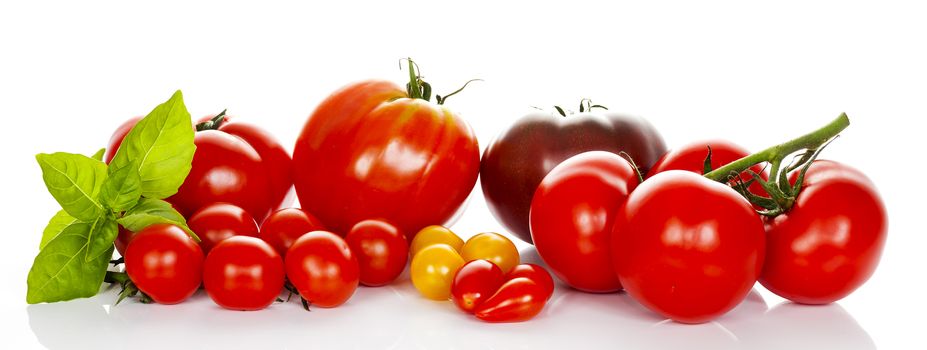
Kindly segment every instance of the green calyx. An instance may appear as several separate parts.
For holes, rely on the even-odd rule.
[[[597,108],[604,110],[608,110],[608,108],[602,105],[596,104],[592,104],[591,99],[583,98],[579,104],[579,113],[590,112]],[[572,111],[568,111],[558,105],[552,106],[558,114],[563,117],[567,117],[569,115],[576,114]]]
[[[427,101],[431,101],[432,92],[432,88],[430,84],[423,80],[420,69],[417,64],[410,58],[405,58],[400,60],[400,70],[402,67],[402,61],[408,61],[409,81],[406,85],[407,93],[410,98],[417,99],[422,99]],[[436,104],[443,105],[446,101],[446,99],[463,91],[471,82],[478,81],[482,81],[482,79],[471,79],[458,89],[444,96],[439,95],[435,95]]]

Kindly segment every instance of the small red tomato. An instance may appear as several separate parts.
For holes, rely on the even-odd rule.
[[[287,208],[276,211],[272,214],[261,224],[259,237],[272,246],[281,256],[285,256],[286,252],[299,237],[308,232],[324,230],[326,229],[320,220],[311,214],[299,208]]]
[[[334,233],[323,231],[314,231],[304,235],[297,239],[287,252],[285,259],[286,275],[299,292],[300,296],[312,305],[328,308],[339,306],[348,300],[354,293],[359,283],[359,269],[357,260],[344,240]]]
[[[376,287],[388,284],[397,278],[404,271],[408,258],[408,244],[403,233],[397,228],[391,224],[381,220],[365,220],[354,225],[349,232],[345,239],[352,252],[357,258],[360,270],[360,283],[366,286]]]
[[[238,235],[258,237],[258,228],[256,223],[250,214],[240,207],[226,203],[216,203],[202,208],[192,215],[188,221],[188,226],[201,240],[200,244],[204,252],[208,254],[213,247],[225,239]]]
[[[206,258],[203,274],[203,282],[207,293],[216,304],[225,308],[237,310],[257,310],[262,309],[272,304],[279,294],[284,284],[284,270],[283,261],[279,254],[265,242],[255,237],[241,236],[236,236],[224,240],[214,247]]]
[[[126,272],[138,289],[148,295],[154,301],[163,304],[174,304],[179,303],[191,296],[199,287],[201,283],[204,258],[201,248],[183,230],[176,226],[164,224],[155,224],[147,227],[136,234],[126,248],[125,265]]]
[[[116,249],[121,256],[125,256],[125,250],[132,237],[134,233],[124,228],[120,224],[118,234],[114,242]]]
[[[530,279],[546,290],[551,291],[548,293],[552,296],[554,288],[554,282],[549,272],[542,267],[534,264],[521,264],[516,266],[505,276],[508,280],[520,277],[525,277]]]
[[[451,286],[451,297],[455,304],[462,310],[469,313],[473,313],[476,308],[485,300],[497,291],[501,285],[505,282],[505,274],[497,265],[487,260],[480,259],[471,261],[462,266],[456,273]]]
[[[519,322],[528,320],[539,314],[550,297],[552,292],[531,279],[524,277],[518,277],[506,281],[496,292],[477,307],[474,313],[477,318],[489,322]]]

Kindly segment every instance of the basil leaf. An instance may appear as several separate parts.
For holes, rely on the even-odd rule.
[[[196,241],[199,242],[199,237],[188,227],[185,218],[173,208],[170,203],[156,199],[142,198],[135,207],[128,210],[122,218],[117,219],[118,223],[130,231],[137,232],[153,224],[172,224],[181,228]]]
[[[166,198],[174,194],[183,182],[190,170],[193,156],[196,148],[193,142],[194,133],[190,116],[183,102],[182,93],[178,90],[168,101],[156,107],[131,130],[121,144],[111,164],[111,169],[115,171],[135,163],[141,182],[141,191],[143,196],[157,199]]]
[[[106,148],[101,148],[101,149],[97,151],[94,155],[91,156],[91,158],[99,161],[102,161],[106,151]]]
[[[92,226],[88,239],[89,245],[85,259],[88,263],[109,252],[107,259],[112,257],[110,248],[113,247],[114,242],[118,234],[118,225],[116,221],[108,216],[101,216]]]
[[[68,227],[81,221],[73,217],[63,210],[61,210],[53,216],[44,230],[39,247],[41,250],[50,241],[56,237]]]
[[[103,214],[104,208],[97,200],[97,196],[107,176],[107,167],[104,163],[82,155],[66,153],[55,153],[53,154],[38,154],[36,158],[43,172],[43,179],[49,191],[65,211],[72,216],[83,221],[93,221]]]
[[[120,168],[110,167],[108,178],[104,182],[100,194],[100,201],[106,206],[116,212],[121,212],[126,210],[135,206],[142,194],[141,179],[134,162]]]
[[[44,302],[53,302],[93,296],[98,292],[103,281],[109,260],[113,249],[112,244],[107,250],[108,254],[102,254],[90,261],[85,261],[84,257],[90,245],[89,238],[93,224],[83,223],[78,223],[69,226],[47,244],[36,257],[27,278],[27,303],[32,304]]]

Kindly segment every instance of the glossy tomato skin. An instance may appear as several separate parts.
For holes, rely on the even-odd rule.
[[[873,183],[861,172],[849,166],[832,161],[818,160],[813,163],[806,174],[801,190],[793,207],[787,213],[772,219],[767,227],[767,256],[760,282],[773,293],[795,302],[806,304],[827,304],[841,299],[854,291],[869,279],[878,265],[886,239],[888,222],[885,207]],[[794,172],[791,179],[793,184],[798,172]]]
[[[555,287],[553,279],[549,272],[542,267],[534,264],[519,264],[506,275],[506,279],[512,279],[520,277],[528,278],[536,283],[545,290],[549,291],[548,295],[552,296]]]
[[[269,181],[260,156],[253,147],[240,138],[217,130],[206,130],[195,133],[194,143],[197,147],[192,163],[192,169],[176,194],[167,199],[187,218],[201,208],[214,203],[221,202],[233,204],[244,209],[258,221],[262,221],[270,212],[272,206]]]
[[[685,323],[700,323],[709,321],[727,312],[742,301],[756,282],[764,261],[765,241],[762,221],[747,201],[730,187],[690,172],[675,170],[657,174],[643,183],[630,195],[615,219],[612,238],[612,255],[615,271],[622,285],[629,295],[648,308],[668,318]]]
[[[360,271],[360,283],[366,286],[376,287],[386,285],[392,282],[403,272],[408,261],[408,244],[404,234],[391,224],[382,220],[365,220],[354,225],[346,236],[345,240],[358,260]]]
[[[508,273],[513,268],[520,263],[520,257],[517,248],[512,241],[500,234],[492,232],[485,232],[476,235],[467,240],[460,250],[460,254],[464,261],[471,261],[479,259],[487,260],[500,267],[503,273]]]
[[[699,174],[704,174],[704,162],[708,154],[708,147],[711,146],[711,168],[715,169],[749,155],[749,151],[742,147],[729,141],[716,139],[693,142],[671,150],[661,157],[653,166],[647,174],[648,178],[656,174],[670,170],[683,170]],[[764,197],[769,197],[760,183],[754,182],[748,188],[751,193]],[[758,164],[751,167],[750,170],[760,175],[764,180],[768,180],[768,175],[764,170],[762,165]],[[752,179],[752,175],[748,172],[743,172],[740,177],[742,181],[746,182]]]
[[[131,130],[144,116],[137,116],[127,120],[116,129],[112,135],[108,143],[104,154],[103,161],[108,164],[112,161],[119,147],[126,136]]]
[[[445,244],[449,246],[454,250],[460,252],[464,244],[464,242],[456,233],[445,227],[437,225],[431,225],[420,230],[414,237],[410,245],[410,255],[413,256],[423,249],[434,244]]]
[[[156,302],[162,304],[174,304],[182,302],[195,293],[201,284],[204,255],[199,245],[177,226],[162,224],[156,224],[139,231],[132,239],[126,248],[125,263],[126,272],[135,285]]]
[[[382,218],[391,222],[410,237],[424,227],[436,223],[443,223],[450,219],[468,196],[477,179],[479,166],[479,149],[475,135],[469,125],[447,108],[418,99],[410,99],[402,88],[393,83],[384,81],[365,81],[346,86],[325,99],[311,115],[294,147],[294,183],[302,207],[315,214],[336,232],[347,232],[355,223],[370,218]]]
[[[488,322],[519,322],[531,319],[541,312],[552,293],[536,282],[526,277],[517,277],[508,280],[491,296],[479,305],[473,312],[478,319]]]
[[[265,242],[255,237],[243,236],[236,236],[224,240],[214,247],[205,260],[203,275],[203,283],[207,293],[216,304],[227,309],[240,310],[257,310],[265,308],[275,301],[284,285],[284,266],[283,261],[279,254]]]
[[[459,268],[455,274],[451,286],[451,298],[457,307],[466,312],[471,313],[484,301],[496,292],[506,279],[506,275],[496,264],[486,260],[481,259],[468,262]]]
[[[593,151],[580,154],[570,158],[551,170],[538,187],[532,202],[530,215],[532,236],[539,255],[556,276],[572,287],[582,291],[597,293],[614,292],[622,288],[611,266],[611,248],[610,244],[614,215],[639,183],[638,176],[629,162],[615,154],[602,151]]]
[[[194,213],[188,221],[188,226],[200,239],[200,245],[204,252],[208,255],[212,248],[224,240],[234,236],[245,236],[258,237],[258,228],[255,221],[248,212],[241,208],[232,204],[224,203],[215,203],[202,208]]]
[[[285,256],[286,252],[299,237],[306,233],[314,231],[322,231],[327,230],[320,220],[313,215],[299,208],[285,208],[274,212],[261,224],[260,229],[259,237],[271,245],[281,256]]]
[[[269,191],[271,206],[274,210],[290,206],[295,198],[295,192],[292,179],[292,160],[289,153],[276,139],[273,135],[261,128],[251,124],[235,121],[222,124],[218,130],[238,137],[242,139],[255,149],[262,159],[262,166],[269,182]]]
[[[623,151],[630,155],[642,172],[646,173],[654,162],[667,151],[662,138],[655,128],[643,118],[611,113],[581,113],[564,117],[541,113],[532,113],[520,119],[491,143],[484,152],[480,170],[482,190],[492,214],[511,232],[526,242],[532,243],[529,225],[529,211],[533,195],[544,177],[561,162],[583,152],[599,150],[617,154]]]
[[[325,231],[314,231],[304,235],[297,239],[287,252],[285,259],[286,275],[299,292],[300,296],[314,306],[329,308],[340,306],[348,300],[354,293],[359,283],[359,269],[357,260],[344,240],[339,236],[333,233]]]
[[[456,272],[465,262],[454,248],[446,244],[434,244],[424,248],[414,255],[410,265],[410,275],[412,283],[423,296],[429,299],[439,301],[446,301],[450,297],[453,280]]]

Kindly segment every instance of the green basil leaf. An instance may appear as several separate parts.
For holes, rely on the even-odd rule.
[[[92,228],[92,224],[84,223],[77,223],[67,227],[56,237],[49,242],[45,246],[36,257],[27,278],[27,303],[32,304],[44,302],[54,302],[94,296],[98,292],[103,281],[113,248],[112,244],[107,250],[110,255],[102,254],[90,261],[85,261],[84,257],[90,245],[89,238]]]
[[[122,218],[117,219],[118,223],[130,231],[137,232],[151,225],[164,223],[176,225],[184,230],[195,240],[199,243],[199,237],[188,227],[185,218],[173,208],[170,203],[157,199],[141,198],[136,206],[126,211]]]
[[[109,176],[103,184],[100,194],[100,202],[114,211],[121,212],[126,210],[135,206],[142,194],[141,179],[134,162],[117,169],[115,165],[109,169]]]
[[[111,249],[118,234],[118,225],[115,220],[108,216],[101,216],[92,226],[88,239],[89,245],[85,259],[86,262],[90,262],[109,252],[107,259],[112,257]]]
[[[194,132],[190,116],[184,104],[182,94],[178,89],[168,101],[156,107],[131,130],[121,144],[111,164],[111,168],[115,171],[135,163],[141,180],[141,188],[142,196],[159,199],[168,197],[175,194],[191,169],[192,159],[196,148],[193,142]]]
[[[106,151],[106,148],[101,148],[101,149],[97,151],[94,155],[91,156],[91,158],[99,161],[102,161]]]
[[[73,217],[63,210],[61,210],[53,216],[44,230],[40,244],[39,249],[42,249],[50,241],[56,237],[68,227],[81,221]]]
[[[95,220],[104,213],[104,207],[97,201],[97,196],[107,176],[107,168],[106,164],[83,155],[66,153],[56,153],[52,154],[38,154],[36,158],[43,172],[43,178],[49,191],[65,211],[72,216],[83,221],[91,221]]]

